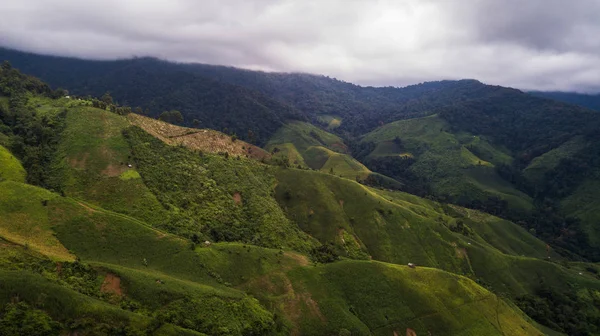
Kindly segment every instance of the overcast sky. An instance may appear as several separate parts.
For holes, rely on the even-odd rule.
[[[600,91],[600,0],[287,0],[1,0],[0,5],[0,45],[35,52],[95,59],[109,59],[136,56],[154,56],[169,60],[229,65],[254,69],[281,71],[297,71],[323,74],[359,84],[403,86],[428,80],[474,78],[484,82],[526,89],[555,90]]]

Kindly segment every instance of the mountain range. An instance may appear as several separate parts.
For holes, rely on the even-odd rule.
[[[600,335],[600,216],[600,121],[592,99],[577,100],[575,94],[530,93],[471,80],[429,82],[405,87],[363,87],[320,75],[260,72],[221,66],[173,63],[151,58],[110,61],[93,61],[31,54],[0,48],[0,60],[7,60],[0,70],[0,288],[0,334],[27,327],[32,334],[125,335],[193,334],[222,335],[561,335]],[[162,121],[165,111],[182,113],[176,126]]]

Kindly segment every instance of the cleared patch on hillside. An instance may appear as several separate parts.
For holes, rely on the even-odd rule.
[[[100,289],[103,293],[106,293],[115,295],[119,297],[123,296],[123,292],[121,286],[121,281],[120,277],[112,273],[107,273],[104,279]]]
[[[244,156],[260,160],[270,158],[270,154],[260,148],[217,131],[206,129],[194,129],[177,126],[158,120],[135,114],[129,114],[127,118],[132,124],[141,128],[150,134],[170,145],[182,145],[191,149],[211,153],[217,153],[226,152],[230,155],[237,156]]]

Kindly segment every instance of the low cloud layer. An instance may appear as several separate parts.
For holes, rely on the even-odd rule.
[[[381,86],[386,85],[401,86],[429,80],[475,78],[488,83],[528,89],[600,92],[600,0],[580,0],[568,2],[563,0],[327,0],[127,0],[78,1],[70,0],[5,0],[0,3],[0,45],[33,52],[96,59],[110,59],[137,56],[153,56],[175,61],[231,65],[246,68],[279,71],[297,71],[323,74],[359,84]]]

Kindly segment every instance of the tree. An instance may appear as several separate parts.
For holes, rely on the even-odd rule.
[[[138,107],[135,108],[134,112],[139,115],[142,115],[143,113],[143,112],[142,108],[138,106]]]
[[[44,336],[57,335],[61,328],[60,324],[52,319],[48,314],[43,311],[33,308],[24,302],[20,302],[15,304],[8,304],[3,313],[0,322],[0,335],[13,335]]]
[[[113,99],[108,91],[101,97],[101,101],[105,103],[107,105],[111,105],[115,103],[113,103]]]
[[[159,119],[160,120],[173,124],[179,124],[183,123],[184,119],[182,113],[176,110],[172,110],[170,111],[166,111],[160,114]]]
[[[3,70],[8,71],[12,69],[12,66],[9,61],[6,60],[2,63],[1,68]]]
[[[194,119],[192,123],[194,128],[199,128],[201,123],[198,119]]]

